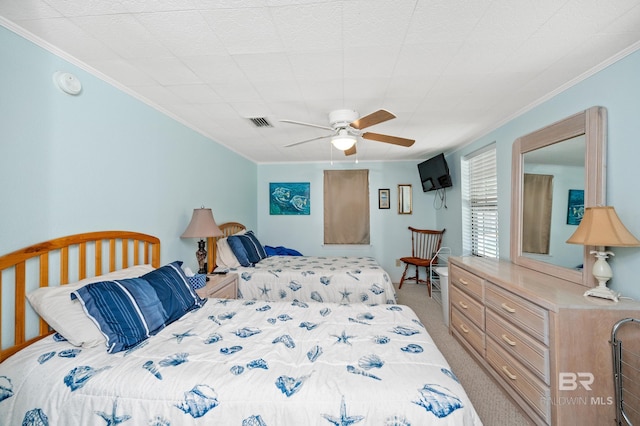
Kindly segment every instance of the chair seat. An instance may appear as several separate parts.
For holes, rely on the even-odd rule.
[[[430,265],[431,259],[426,259],[415,257],[404,257],[400,258],[401,262],[410,264],[416,266],[422,266],[426,267]]]

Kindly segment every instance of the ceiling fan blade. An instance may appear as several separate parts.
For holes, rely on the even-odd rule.
[[[292,124],[303,125],[305,126],[319,128],[333,131],[334,129],[331,127],[325,126],[309,123],[292,120],[281,119],[280,122],[288,123]]]
[[[325,138],[331,137],[335,134],[331,134],[329,135],[321,136],[301,141],[287,145],[283,146],[286,147],[291,147],[306,143]]]
[[[344,151],[345,156],[353,155],[356,154],[356,145],[358,144],[354,144],[352,147]]]
[[[381,109],[360,118],[350,123],[351,127],[355,128],[360,130],[392,119],[396,117],[393,113],[383,109]]]
[[[372,140],[388,143],[401,146],[408,147],[412,146],[416,141],[412,139],[409,139],[393,136],[375,133],[370,132],[366,132],[362,134],[362,138]]]

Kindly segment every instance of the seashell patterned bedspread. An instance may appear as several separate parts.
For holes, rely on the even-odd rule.
[[[239,274],[239,296],[246,299],[330,302],[346,304],[359,302],[370,305],[383,304],[392,304],[396,302],[395,290],[388,274],[373,257],[277,256],[271,256],[250,267],[238,267],[230,270]]]
[[[0,364],[0,420],[7,425],[237,425],[279,426],[284,425],[481,425],[480,421],[463,388],[411,308],[399,305],[331,304],[209,299],[205,306],[188,314],[133,349],[109,355],[104,348],[76,348],[54,334],[32,345]]]

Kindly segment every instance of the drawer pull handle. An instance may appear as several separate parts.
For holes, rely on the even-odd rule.
[[[501,336],[504,341],[511,346],[516,346],[516,342],[512,340],[509,339],[506,334],[502,334],[502,336]]]
[[[464,302],[460,301],[459,300],[459,305],[464,309],[468,309],[468,304],[467,306]]]
[[[516,376],[509,371],[506,365],[501,367],[503,368],[502,369],[505,374],[512,380],[516,380],[517,378]]]
[[[467,333],[469,333],[469,329],[463,324],[461,322],[460,326],[461,330],[466,334]]]
[[[516,311],[514,308],[509,307],[506,303],[502,303],[501,306],[502,308],[508,312],[513,313],[517,312]]]
[[[458,281],[462,284],[466,286],[467,284],[468,286],[468,282],[462,278],[461,279],[460,277]]]

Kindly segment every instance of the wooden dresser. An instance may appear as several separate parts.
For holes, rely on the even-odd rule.
[[[450,257],[449,264],[450,331],[504,389],[536,424],[569,425],[600,425],[613,424],[616,419],[612,356],[610,341],[612,327],[618,319],[640,316],[640,303],[624,300],[617,303],[607,300],[583,296],[584,287],[504,261],[498,261],[474,257]]]

